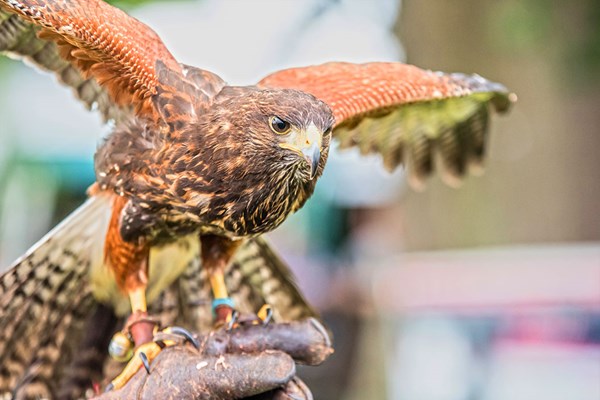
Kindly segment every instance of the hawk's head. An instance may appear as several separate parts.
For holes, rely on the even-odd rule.
[[[270,173],[275,170],[289,173],[293,172],[293,177],[305,181],[310,181],[321,174],[327,158],[332,128],[334,121],[333,114],[327,105],[313,96],[301,91],[285,89],[260,89],[253,87],[225,87],[214,100],[213,106],[219,119],[217,123],[221,128],[222,133],[233,135],[236,142],[243,147],[242,152],[253,165],[248,165],[249,171],[258,170]]]

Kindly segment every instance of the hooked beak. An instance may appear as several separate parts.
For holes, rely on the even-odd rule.
[[[312,124],[305,130],[298,130],[291,132],[284,142],[279,144],[280,147],[294,151],[305,160],[310,168],[310,179],[312,180],[316,176],[321,154],[322,134],[314,124]]]
[[[310,175],[311,181],[315,177],[318,167],[320,159],[320,147],[317,142],[313,142],[311,145],[302,149],[302,153],[304,157],[311,169],[310,171]]]

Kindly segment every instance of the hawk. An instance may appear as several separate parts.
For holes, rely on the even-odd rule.
[[[206,298],[213,297],[212,308],[218,322],[230,321],[233,309],[256,310],[262,302],[272,305],[276,321],[296,319],[315,315],[294,285],[292,276],[261,235],[276,228],[309,199],[325,166],[331,141],[336,141],[341,148],[356,146],[364,153],[380,154],[388,170],[405,164],[411,185],[419,189],[437,166],[447,183],[455,187],[468,172],[480,170],[484,156],[490,113],[507,111],[514,98],[505,87],[476,75],[436,73],[401,63],[378,62],[359,64],[335,62],[274,72],[253,86],[230,86],[214,73],[178,63],[158,37],[148,26],[100,0],[0,0],[0,51],[22,58],[56,75],[85,105],[100,112],[107,121],[114,121],[114,130],[99,148],[94,159],[97,182],[89,189],[90,198],[13,265],[0,279],[0,390],[37,386],[53,395],[67,378],[56,365],[70,363],[74,349],[68,347],[89,329],[92,317],[107,305],[119,316],[130,314],[125,330],[137,347],[151,341],[156,322],[152,315],[169,315],[167,322],[183,319],[190,326],[207,326]]]

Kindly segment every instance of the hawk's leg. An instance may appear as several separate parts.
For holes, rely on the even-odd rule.
[[[242,244],[242,240],[234,241],[224,237],[213,235],[201,235],[201,242],[202,250],[201,252],[203,268],[207,269],[209,276],[210,283],[213,294],[213,309],[217,325],[221,325],[230,321],[233,315],[234,306],[233,302],[229,296],[224,277],[225,270],[236,250]]]
[[[149,373],[150,364],[163,348],[188,342],[198,347],[197,343],[190,333],[179,327],[169,327],[161,331],[158,330],[158,322],[148,315],[146,300],[146,274],[148,262],[148,251],[138,247],[135,251],[143,252],[146,256],[139,258],[140,264],[130,264],[130,275],[126,277],[122,288],[129,296],[132,312],[123,330],[115,334],[109,346],[109,352],[111,356],[119,361],[129,361],[121,373],[111,381],[106,390],[117,389],[125,385],[143,365]]]
[[[202,255],[202,262],[203,268],[207,268],[211,287],[213,294],[213,310],[215,318],[215,325],[219,327],[226,324],[232,327],[239,324],[246,323],[267,323],[271,320],[272,310],[269,305],[265,305],[259,310],[255,316],[248,318],[238,318],[233,301],[229,296],[225,281],[224,273],[232,258],[236,251],[243,242],[240,240],[235,241],[224,237],[213,235],[201,235]]]
[[[131,337],[136,346],[152,341],[152,339],[156,323],[147,317],[146,290],[148,279],[149,253],[149,247],[142,238],[132,241],[123,240],[122,228],[124,217],[124,211],[128,203],[127,198],[117,197],[114,201],[110,223],[107,231],[104,250],[106,263],[113,273],[117,286],[129,297],[132,313],[126,324],[126,331]]]
[[[144,365],[148,371],[151,362],[160,352],[164,347],[178,344],[185,341],[195,342],[187,331],[179,328],[168,328],[158,333],[158,322],[148,315],[146,297],[150,248],[143,238],[127,241],[123,239],[123,225],[128,223],[124,210],[127,204],[127,200],[120,197],[114,201],[111,219],[105,241],[105,258],[106,262],[113,272],[117,285],[129,298],[132,312],[123,330],[115,334],[109,346],[109,352],[111,356],[119,361],[129,361],[119,376],[112,380],[107,389],[120,388]],[[170,339],[157,341],[154,338],[157,333],[170,335]],[[181,340],[174,340],[174,336],[179,336]]]

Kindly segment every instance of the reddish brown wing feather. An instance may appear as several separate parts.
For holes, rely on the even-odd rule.
[[[144,24],[100,0],[23,0],[0,0],[0,7],[16,14],[42,28],[39,37],[55,41],[59,46],[61,55],[82,71],[83,75],[94,77],[100,85],[106,88],[114,101],[123,106],[134,105],[137,112],[146,113],[150,111],[151,104],[149,97],[155,93],[158,82],[154,64],[159,60],[173,70],[180,70],[179,65],[164,45],[156,33]]]
[[[332,110],[336,119],[336,126],[342,125],[345,121],[383,109],[411,103],[444,99],[454,97],[466,96],[482,89],[475,81],[460,80],[454,75],[425,70],[411,65],[400,63],[378,62],[362,64],[333,62],[320,65],[288,69],[273,73],[260,81],[258,86],[288,88],[294,88],[308,92],[327,103]],[[499,85],[497,89],[503,90],[503,86]]]
[[[289,69],[273,73],[259,82],[259,86],[297,89],[309,92],[329,105],[336,119],[336,127],[333,134],[342,147],[358,146],[363,153],[380,153],[387,168],[392,169],[402,163],[406,164],[411,184],[417,188],[423,188],[423,180],[434,170],[434,158],[440,159],[443,175],[447,183],[455,186],[470,167],[480,167],[484,152],[490,104],[499,112],[507,110],[513,98],[504,86],[489,81],[476,75],[448,74],[424,70],[417,67],[400,63],[372,63],[362,64],[340,63],[328,63],[323,65]]]

